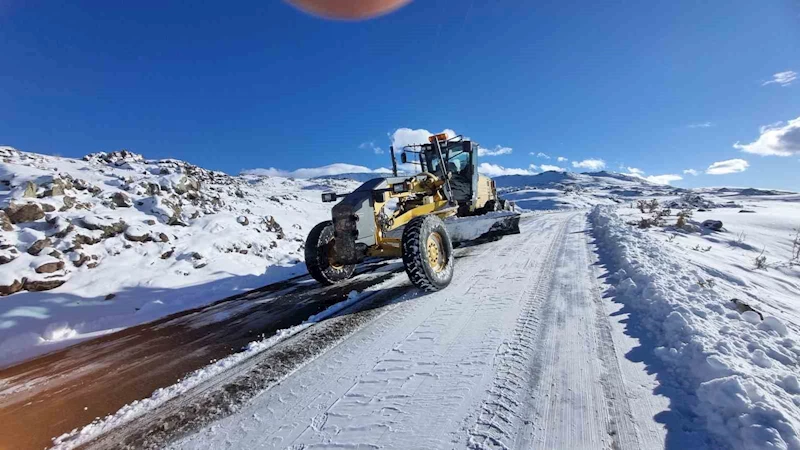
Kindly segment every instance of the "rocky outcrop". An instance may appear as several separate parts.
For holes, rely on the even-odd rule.
[[[34,292],[39,291],[45,291],[54,289],[64,284],[67,281],[64,279],[46,279],[42,280],[30,279],[25,279],[23,287],[25,290]]]
[[[0,176],[0,200],[4,208],[0,213],[0,264],[6,264],[6,272],[16,272],[0,279],[11,284],[4,288],[5,292],[17,292],[24,289],[43,290],[59,286],[72,276],[93,277],[85,272],[107,259],[111,262],[99,276],[107,277],[112,267],[123,267],[116,258],[130,259],[132,264],[139,265],[144,262],[157,268],[142,276],[155,277],[163,267],[165,277],[176,273],[190,275],[182,267],[200,268],[220,264],[219,253],[235,254],[226,257],[264,258],[269,265],[289,254],[299,255],[298,228],[283,228],[269,212],[291,211],[289,218],[304,212],[305,195],[298,197],[294,192],[303,189],[296,182],[231,176],[221,172],[209,171],[179,160],[146,160],[140,155],[122,149],[117,152],[87,155],[82,161],[14,151],[1,161],[11,166],[9,173]],[[241,225],[230,228],[233,220]]]
[[[14,228],[12,223],[5,211],[1,210],[0,211],[0,229],[3,231],[11,232]]]
[[[89,256],[83,253],[79,252],[75,252],[73,257],[72,262],[75,267],[79,267],[83,266],[86,262],[90,260]]]
[[[74,197],[69,196],[65,195],[63,199],[63,206],[58,210],[62,212],[66,211],[72,208],[76,205],[76,198]]]
[[[37,196],[37,188],[36,184],[33,183],[29,181],[30,182],[26,182],[22,195],[23,198],[36,198]]]
[[[15,260],[19,255],[18,251],[15,248],[11,247],[12,248],[0,250],[0,265],[6,264],[11,262]]]
[[[13,279],[10,283],[4,284],[0,284],[0,296],[6,296],[21,291],[23,287],[23,282],[17,279]]]
[[[27,253],[34,256],[38,256],[44,248],[49,247],[53,244],[49,238],[43,238],[45,239],[40,239],[36,241],[28,248]]]
[[[194,178],[189,176],[183,175],[173,187],[175,193],[179,195],[185,194],[191,192],[200,190],[200,182]]]
[[[277,222],[273,216],[266,216],[263,223],[265,228],[267,231],[276,233],[278,239],[285,239],[285,234],[281,225]]]
[[[111,197],[112,204],[118,207],[129,207],[133,206],[133,202],[130,199],[125,193],[121,192],[115,192]]]
[[[63,261],[51,261],[53,262],[48,262],[40,265],[35,269],[36,273],[52,273],[63,269],[65,265]]]
[[[91,230],[97,230],[102,231],[102,238],[109,238],[117,235],[125,231],[128,225],[123,220],[113,221],[115,219],[107,218],[101,218],[94,216],[84,216],[81,221],[82,227]]]
[[[15,224],[20,223],[33,222],[44,218],[45,214],[43,209],[37,203],[26,203],[22,204],[12,203],[4,210],[11,223]]]
[[[148,230],[143,227],[139,226],[131,226],[125,231],[124,236],[127,240],[135,242],[147,242],[152,240],[151,234]]]

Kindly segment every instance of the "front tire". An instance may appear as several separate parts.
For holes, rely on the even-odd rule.
[[[356,266],[354,264],[348,265],[338,265],[333,261],[332,256],[334,236],[334,227],[332,221],[326,221],[318,224],[312,229],[307,238],[305,246],[305,261],[309,274],[316,280],[322,284],[327,285],[332,285],[338,282],[348,279],[353,275]]]
[[[428,292],[438,291],[448,286],[452,279],[454,271],[454,260],[452,242],[443,221],[439,217],[432,215],[427,215],[411,220],[405,227],[402,237],[402,256],[406,272],[412,283],[418,288]]]

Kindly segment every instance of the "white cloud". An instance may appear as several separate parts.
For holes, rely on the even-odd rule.
[[[713,123],[709,122],[703,122],[699,123],[695,123],[688,125],[688,128],[709,128],[714,126]]]
[[[564,162],[568,161],[568,158],[562,156],[558,156],[560,157],[557,157],[557,161],[560,162]]]
[[[481,163],[478,168],[479,172],[483,174],[491,177],[495,176],[510,175],[531,175],[535,173],[531,170],[519,168],[506,168],[502,166],[494,164],[488,163]]]
[[[536,157],[546,159],[550,159],[550,156],[542,152],[534,153],[535,152],[530,152],[529,154]]]
[[[376,154],[381,154],[385,153],[383,149],[380,147],[375,145],[374,141],[369,141],[371,142],[365,142],[360,144],[359,147],[361,149],[370,149]]]
[[[631,167],[627,167],[627,171],[631,174],[640,175],[644,175],[645,172],[642,170],[637,168]]]
[[[758,139],[749,144],[742,144],[736,142],[733,147],[747,153],[751,153],[766,156],[790,156],[794,154],[800,154],[800,116],[785,124],[781,122],[761,127]]]
[[[573,167],[578,168],[588,169],[594,171],[601,170],[605,168],[606,164],[602,159],[586,159],[580,162],[576,161],[573,161],[572,164]]]
[[[694,169],[686,169],[682,171],[684,172],[682,173],[694,176],[698,176],[700,173],[700,172]]]
[[[391,170],[384,168],[373,169],[363,166],[344,163],[336,163],[315,168],[301,168],[293,171],[289,171],[273,168],[261,168],[244,170],[240,173],[244,175],[252,175],[282,177],[309,178],[330,175],[336,175],[346,173],[391,173]]]
[[[790,70],[773,74],[773,79],[763,83],[762,86],[766,86],[770,84],[777,84],[785,87],[790,85],[793,81],[797,79],[798,73]]]
[[[404,147],[408,145],[429,143],[428,138],[437,133],[433,133],[424,129],[399,128],[391,134],[391,140],[395,150],[399,152]],[[456,136],[456,132],[451,129],[446,129],[440,132],[443,133],[447,133],[448,138]]]
[[[565,172],[566,170],[567,169],[554,165],[542,164],[540,167],[542,171],[550,171]]]
[[[667,185],[674,181],[678,181],[684,179],[680,175],[672,174],[665,174],[663,175],[656,175],[644,177],[644,179],[653,183]]]
[[[749,163],[745,160],[741,159],[731,159],[712,163],[707,169],[705,173],[712,175],[718,175],[736,173],[745,171],[749,167]]]
[[[496,156],[510,154],[513,152],[513,149],[509,147],[502,147],[498,145],[492,150],[481,147],[479,147],[478,152],[478,156]]]

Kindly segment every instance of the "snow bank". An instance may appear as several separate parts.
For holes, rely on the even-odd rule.
[[[800,450],[800,412],[796,372],[800,359],[800,348],[793,333],[778,318],[770,317],[749,321],[735,309],[730,301],[715,290],[699,285],[696,273],[663,241],[630,226],[611,207],[597,206],[590,214],[594,235],[603,260],[610,272],[611,295],[630,309],[632,321],[637,322],[647,333],[639,338],[652,346],[654,355],[666,365],[666,373],[659,373],[659,382],[668,385],[674,408],[691,410],[696,416],[698,426],[706,427],[727,448],[739,449],[768,448]]]

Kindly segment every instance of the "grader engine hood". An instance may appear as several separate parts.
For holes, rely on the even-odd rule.
[[[402,182],[406,178],[399,177],[395,178],[378,178],[367,181],[354,191],[346,196],[332,208],[332,217],[334,225],[334,252],[337,262],[344,264],[355,264],[363,259],[366,248],[376,244],[375,233],[376,229],[373,193],[388,188],[393,183]]]

